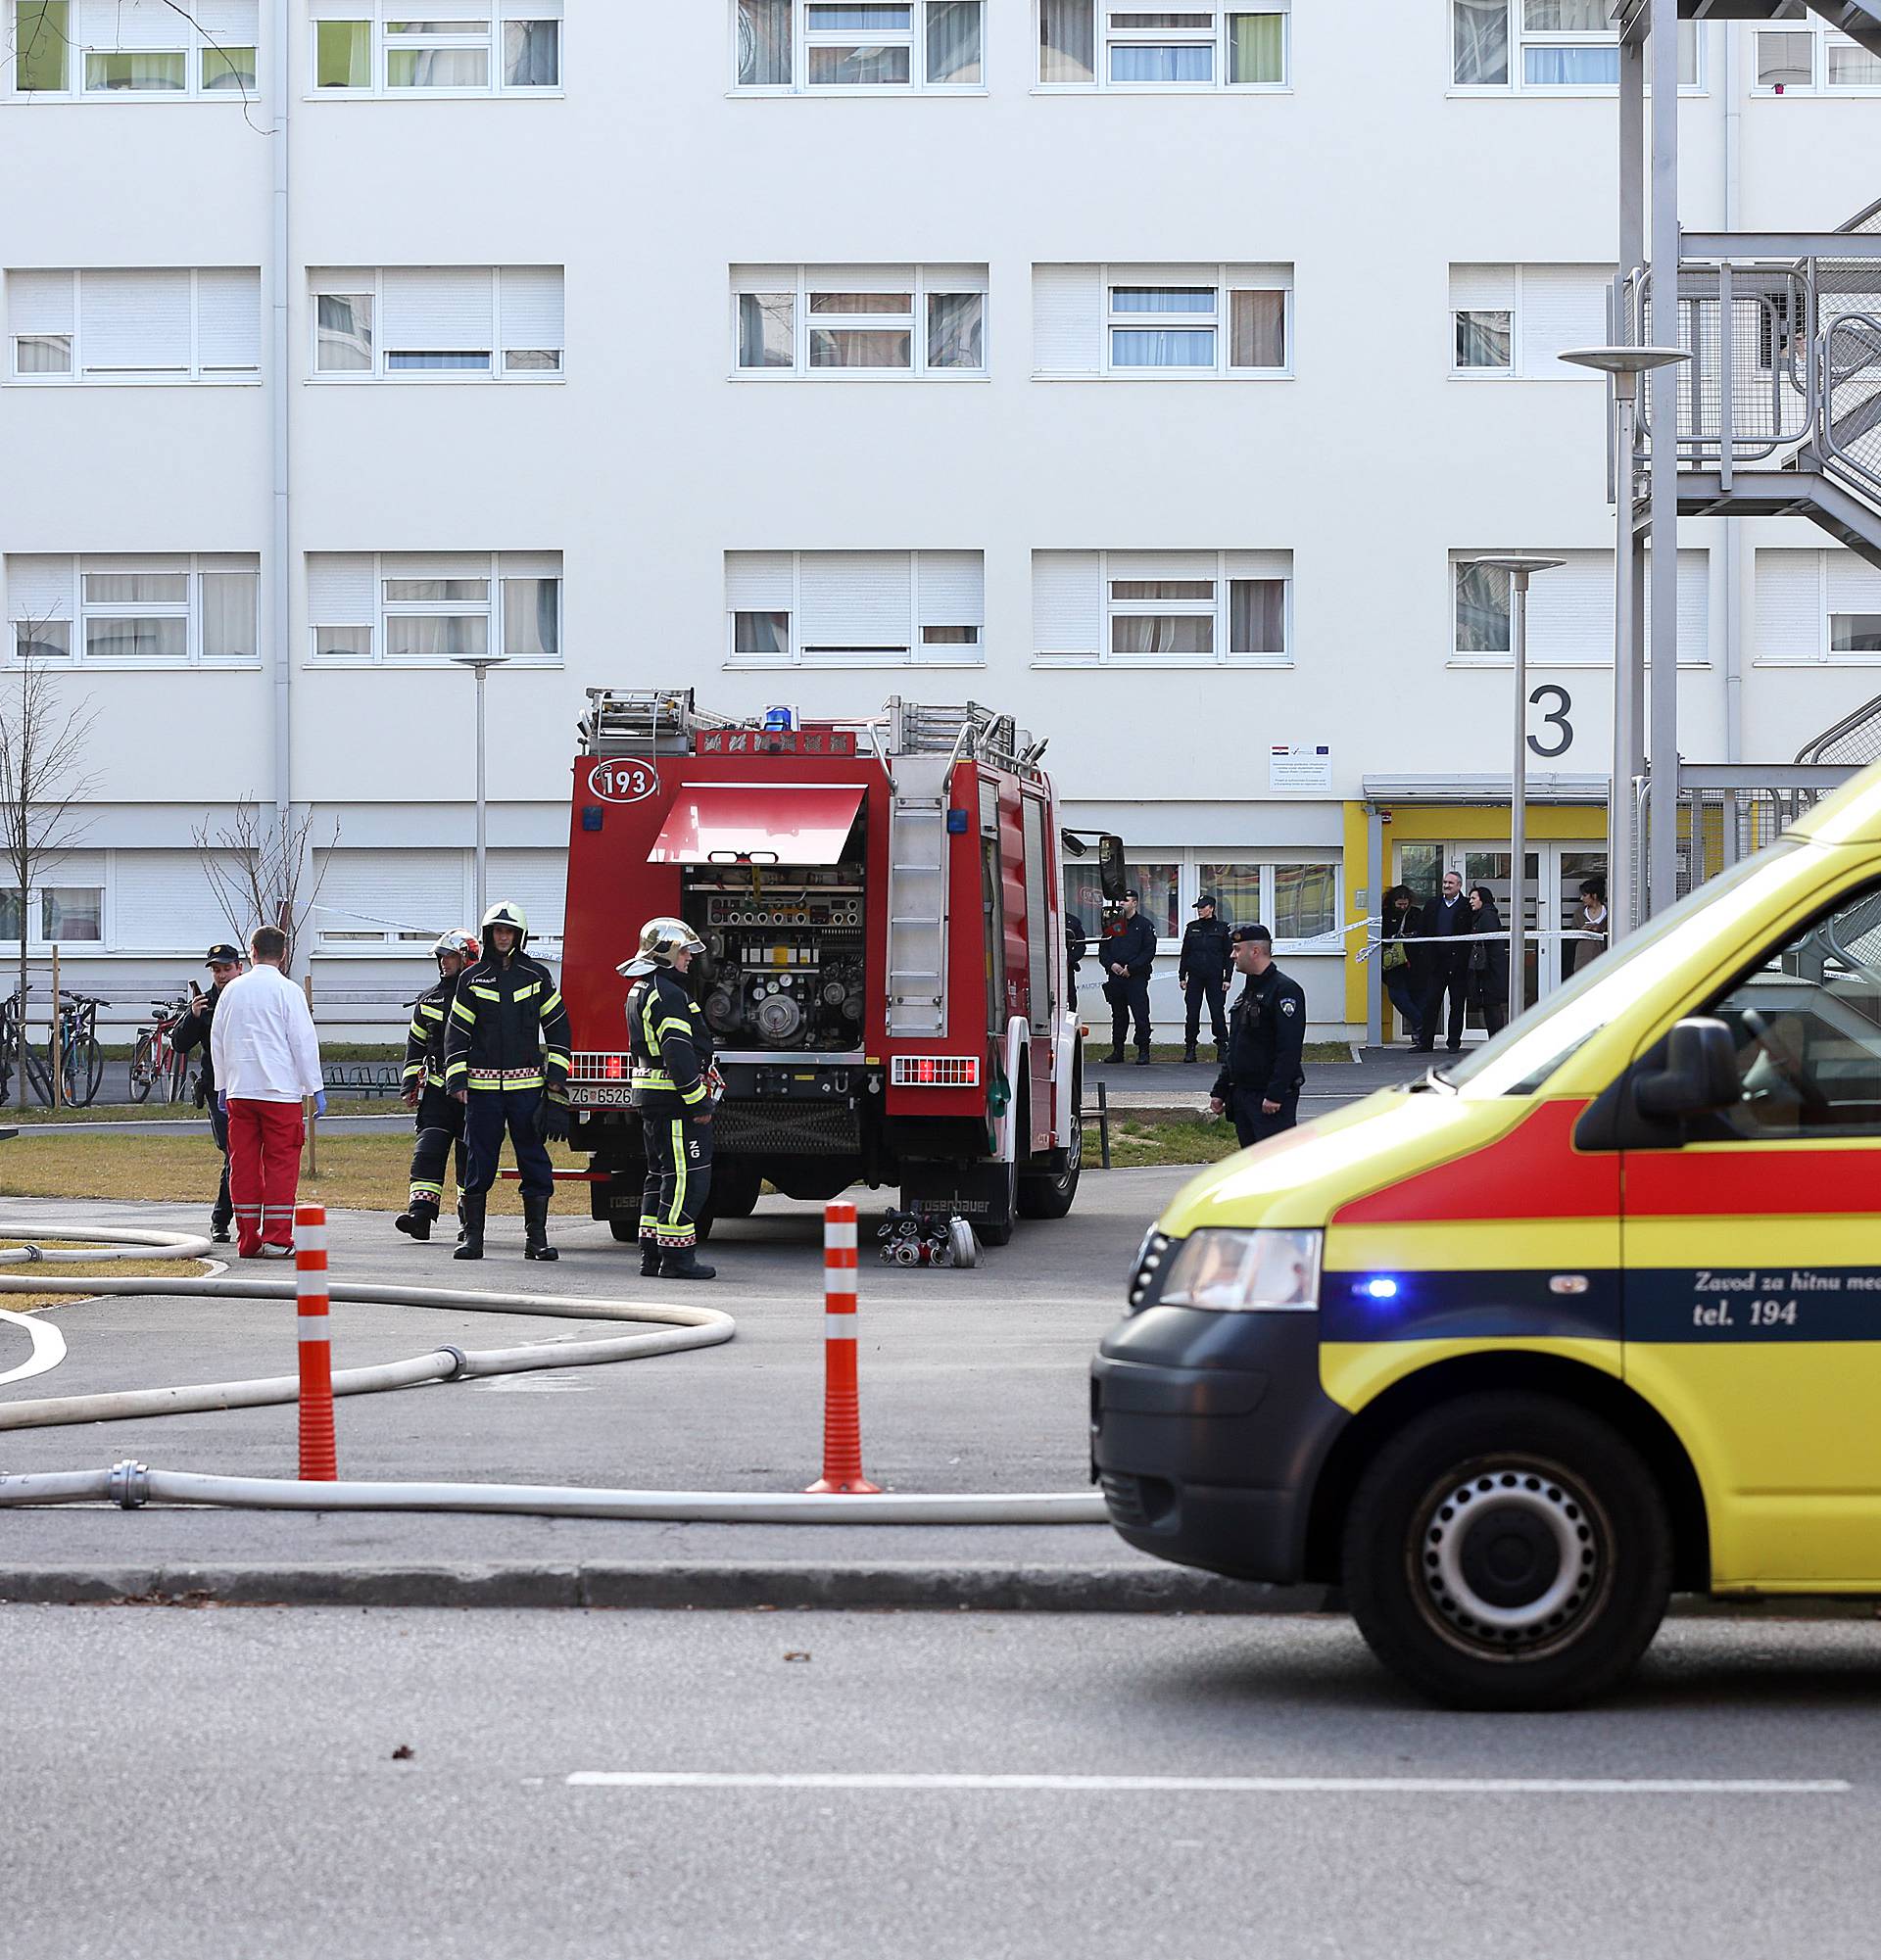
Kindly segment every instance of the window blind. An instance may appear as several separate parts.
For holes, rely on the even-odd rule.
[[[124,950],[189,953],[199,960],[206,945],[230,937],[231,928],[219,905],[203,865],[195,850],[118,850],[112,882],[113,946]],[[238,886],[242,880],[233,853],[217,854]]]
[[[493,287],[489,268],[409,267],[383,271],[380,340],[388,351],[481,352],[494,348],[492,325]]]
[[[1102,609],[1097,551],[1038,550],[1033,554],[1035,649],[1038,651],[1094,654],[1100,647],[1102,637]]]
[[[561,350],[564,345],[564,272],[560,266],[504,267],[501,273],[502,345],[508,350]]]
[[[1103,362],[1103,329],[1104,308],[1099,269],[1095,264],[1036,266],[1034,272],[1035,367],[1041,373],[1100,373]]]
[[[112,51],[170,50],[189,46],[193,38],[185,16],[164,0],[80,0],[72,13],[73,38],[84,48]]]
[[[433,935],[461,924],[465,906],[465,852],[445,850],[341,849],[316,851],[318,929],[322,933],[410,932]]]
[[[492,900],[506,899],[520,904],[529,923],[532,941],[562,936],[564,925],[567,855],[562,849],[497,849],[489,852],[487,878]]]
[[[12,271],[7,274],[8,316],[12,334],[69,334],[74,331],[76,309],[74,273],[68,271]]]
[[[85,370],[188,371],[191,359],[191,279],[188,270],[87,270],[80,275],[80,332]]]
[[[1565,349],[1597,346],[1606,342],[1606,295],[1609,270],[1599,265],[1526,265],[1521,268],[1519,330],[1521,370],[1528,376],[1569,377],[1574,371],[1561,364],[1558,357]]]
[[[365,553],[319,553],[308,555],[308,608],[310,624],[317,626],[372,626],[376,619],[376,599],[373,557]]]
[[[74,617],[74,579],[72,558],[63,554],[14,554],[5,559],[9,617],[13,620],[27,620],[37,623],[53,618],[69,620]]]
[[[1815,659],[1821,653],[1823,621],[1821,552],[1810,550],[1759,550],[1756,554],[1756,657],[1779,659]]]
[[[1826,553],[1828,612],[1881,612],[1881,568],[1874,567],[1848,550],[1832,550]]]
[[[202,370],[259,370],[261,355],[261,281],[258,269],[204,269],[197,274],[197,361]]]
[[[727,611],[791,611],[794,601],[794,560],[791,552],[762,552],[735,551],[726,553]]]
[[[917,555],[918,618],[922,626],[984,626],[984,554],[977,551],[923,551]]]
[[[801,554],[798,567],[798,645],[805,647],[903,647],[909,645],[911,613],[911,560],[908,552],[808,552]]]
[[[1450,265],[1449,306],[1458,311],[1509,311],[1515,308],[1518,280],[1517,266],[1511,264],[1463,263]]]

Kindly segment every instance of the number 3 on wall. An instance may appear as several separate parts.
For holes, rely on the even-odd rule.
[[[1574,731],[1568,718],[1572,710],[1571,696],[1566,689],[1554,684],[1546,684],[1535,688],[1528,697],[1531,706],[1541,706],[1545,696],[1553,696],[1553,709],[1543,717],[1544,725],[1559,731],[1552,743],[1546,744],[1534,735],[1527,736],[1527,745],[1531,752],[1541,758],[1550,759],[1561,756],[1571,746]]]

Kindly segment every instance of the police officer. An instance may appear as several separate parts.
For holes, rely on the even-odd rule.
[[[444,932],[432,948],[438,971],[437,982],[414,1002],[402,1076],[404,1104],[416,1112],[416,1140],[410,1166],[408,1210],[394,1220],[397,1229],[421,1242],[427,1240],[442,1209],[443,1178],[455,1149],[457,1183],[460,1194],[466,1184],[465,1105],[445,1091],[445,1035],[459,974],[479,957],[478,941],[467,930]]]
[[[1185,930],[1179,958],[1179,982],[1185,999],[1184,1062],[1196,1063],[1200,1014],[1205,1001],[1208,1009],[1218,1064],[1227,1062],[1225,993],[1232,960],[1229,927],[1218,918],[1214,895],[1203,892],[1195,903],[1196,917]]]
[[[698,1224],[710,1191],[712,1151],[711,1037],[699,1006],[693,1000],[684,977],[704,945],[685,921],[661,916],[643,927],[637,956],[617,970],[632,981],[626,1002],[633,1083],[642,1117],[647,1171],[641,1220],[642,1275],[687,1280],[709,1280],[717,1269],[698,1259]]]
[[[546,1242],[547,1216],[555,1182],[545,1140],[565,1140],[569,1132],[567,1084],[571,1059],[568,1016],[550,969],[526,955],[528,925],[520,906],[503,901],[488,908],[481,925],[481,957],[458,976],[447,1023],[444,1075],[447,1091],[464,1105],[468,1175],[461,1194],[464,1239],[453,1256],[460,1261],[483,1258],[487,1195],[497,1179],[504,1134],[507,1131],[518,1167],[525,1223],[525,1259],[552,1262],[559,1255]]]
[[[1272,932],[1260,924],[1237,927],[1231,934],[1233,964],[1246,982],[1230,1013],[1228,1059],[1211,1092],[1211,1112],[1230,1114],[1243,1148],[1295,1126],[1303,1073],[1301,1063],[1307,1005],[1302,988],[1272,962]]]
[[[172,1035],[173,1046],[180,1052],[202,1049],[196,1091],[198,1103],[206,1108],[214,1138],[222,1160],[218,1191],[212,1210],[210,1238],[217,1243],[230,1243],[233,1213],[229,1187],[227,1112],[217,1092],[210,1035],[216,1008],[226,983],[239,976],[242,960],[237,947],[224,942],[210,947],[205,960],[213,982],[208,992],[196,995],[180,1019]]]
[[[1112,1064],[1123,1063],[1128,1027],[1133,1019],[1137,1048],[1136,1065],[1147,1066],[1151,1058],[1149,984],[1156,949],[1156,936],[1151,925],[1139,913],[1137,891],[1127,892],[1116,928],[1098,942],[1097,955],[1104,975],[1103,991],[1113,1010],[1113,1046],[1105,1061]]]

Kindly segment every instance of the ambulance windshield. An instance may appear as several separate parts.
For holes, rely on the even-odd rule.
[[[1770,888],[1791,876],[1794,853],[1809,846],[1787,837],[1742,861],[1630,933],[1462,1061],[1439,1072],[1439,1080],[1474,1095],[1533,1094],[1577,1048],[1699,951],[1732,935],[1765,904]]]

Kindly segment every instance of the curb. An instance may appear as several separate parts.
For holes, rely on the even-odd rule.
[[[217,1565],[33,1566],[0,1570],[0,1604],[320,1605],[324,1606],[661,1609],[665,1610],[870,1609],[1135,1613],[1298,1614],[1332,1610],[1330,1589],[1320,1586],[1276,1587],[1154,1564],[1115,1566],[882,1563],[820,1565],[778,1563],[695,1564],[648,1561],[552,1564],[510,1563],[424,1565]]]

